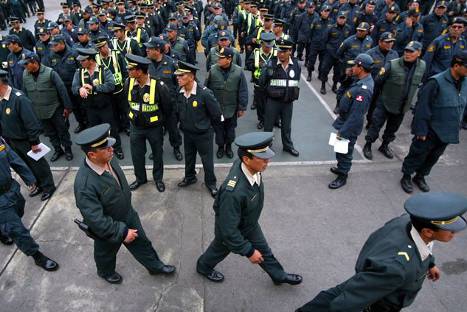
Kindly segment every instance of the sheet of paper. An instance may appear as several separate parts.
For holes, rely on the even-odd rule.
[[[347,154],[348,152],[348,148],[349,140],[341,138],[337,138],[335,143],[334,146],[334,150],[336,153]]]
[[[336,141],[337,135],[336,133],[332,132],[331,131],[328,144],[331,146],[334,146]]]
[[[31,149],[27,154],[27,155],[36,161],[37,161],[47,154],[51,150],[48,146],[43,143],[40,143],[39,146],[41,149],[41,151],[37,153],[34,153]]]

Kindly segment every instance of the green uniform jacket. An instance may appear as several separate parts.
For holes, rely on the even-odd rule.
[[[359,312],[371,304],[381,300],[389,305],[401,308],[408,306],[413,302],[425,279],[428,269],[434,266],[434,257],[430,255],[426,260],[422,261],[417,248],[410,234],[411,226],[409,215],[405,214],[388,222],[381,228],[371,234],[362,249],[356,263],[356,274],[348,280],[336,287],[340,292],[330,303],[328,311]]]
[[[254,247],[245,237],[253,230],[260,226],[258,222],[264,203],[264,185],[262,180],[259,187],[251,185],[241,169],[241,161],[236,159],[227,177],[221,186],[213,206],[215,213],[215,234],[231,252],[249,257],[254,251]]]
[[[114,243],[122,242],[126,237],[128,230],[126,223],[136,212],[133,208],[131,202],[131,193],[125,176],[117,161],[113,159],[110,163],[113,170],[119,179],[120,185],[112,175],[107,171],[100,175],[90,168],[84,160],[77,173],[74,184],[74,189],[76,204],[80,211],[84,219],[83,220],[96,235],[104,240]]]

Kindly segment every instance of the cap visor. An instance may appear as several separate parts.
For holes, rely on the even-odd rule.
[[[404,51],[409,51],[413,52],[418,51],[416,49],[409,47],[410,48],[405,48]]]
[[[275,152],[270,148],[269,147],[266,151],[262,152],[255,152],[251,154],[254,155],[254,156],[262,159],[269,159],[275,156]]]
[[[28,60],[22,60],[18,62],[20,65],[26,65],[28,62]]]
[[[79,54],[76,58],[76,60],[80,61],[85,60],[89,57],[88,56],[80,55]]]
[[[460,216],[456,221],[450,224],[443,225],[439,225],[438,227],[443,230],[455,232],[459,232],[463,230],[467,227],[467,223],[464,217]]]
[[[394,39],[384,39],[383,42],[393,42],[396,40]]]
[[[182,75],[187,73],[188,72],[177,70],[173,73],[176,75]]]

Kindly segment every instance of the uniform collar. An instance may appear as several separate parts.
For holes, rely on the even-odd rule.
[[[192,89],[190,93],[190,95],[189,93],[187,97],[187,94],[184,87],[183,86],[180,90],[180,93],[182,93],[188,98],[192,95],[196,95],[197,86],[197,82],[195,81],[194,80]]]
[[[87,156],[85,159],[85,160],[88,166],[95,172],[99,175],[101,176],[105,171],[109,171],[108,170],[104,168],[99,166],[91,161]],[[109,162],[109,167],[111,166]]]
[[[4,96],[3,98],[0,98],[0,100],[4,100],[9,101],[11,94],[12,90],[11,86],[8,86]]]
[[[241,166],[242,171],[247,179],[251,185],[252,187],[255,183],[259,186],[261,182],[261,176],[260,172],[257,172],[257,173],[253,175],[247,168],[243,162],[242,161]]]
[[[425,243],[416,229],[412,225],[412,228],[410,232],[412,238],[420,254],[422,262],[423,261],[425,261],[431,254],[432,256],[433,241],[428,244]]]

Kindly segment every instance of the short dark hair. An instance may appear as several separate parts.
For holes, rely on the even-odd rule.
[[[238,149],[237,153],[240,160],[245,156],[249,158],[250,159],[254,158],[253,157],[253,154],[252,154],[245,149],[243,148],[238,148]]]
[[[410,219],[413,226],[418,232],[421,232],[423,228],[425,228],[430,229],[434,231],[438,231],[439,229],[438,227],[427,220],[414,217],[415,216],[411,216]]]

